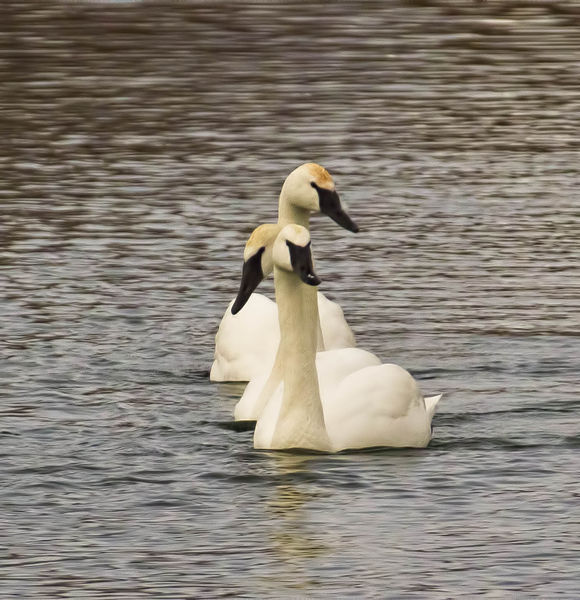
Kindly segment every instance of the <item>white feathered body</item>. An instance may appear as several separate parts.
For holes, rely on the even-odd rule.
[[[211,368],[210,379],[217,382],[230,381],[249,381],[272,369],[280,340],[280,333],[277,304],[260,293],[253,293],[243,309],[236,316],[231,313],[232,300],[221,321],[215,340],[214,361]],[[318,303],[322,338],[319,342],[321,348],[332,349],[353,347],[356,343],[353,332],[344,317],[343,311],[339,305],[325,297],[322,293],[318,293]]]

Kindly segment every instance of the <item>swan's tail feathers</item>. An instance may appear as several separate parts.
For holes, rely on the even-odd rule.
[[[439,395],[424,398],[426,410],[429,415],[431,416],[435,413],[436,407],[443,394],[439,394]]]

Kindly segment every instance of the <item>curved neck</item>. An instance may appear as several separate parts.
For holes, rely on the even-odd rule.
[[[276,299],[278,305],[281,340],[279,350],[282,367],[282,376],[284,385],[283,400],[271,444],[273,449],[294,448],[302,448],[318,450],[330,450],[330,445],[325,425],[315,361],[316,356],[318,332],[318,318],[317,289],[301,282],[297,275],[274,267]]]
[[[297,206],[290,202],[284,188],[283,188],[280,194],[279,201],[278,225],[285,226],[289,224],[297,224],[309,229],[309,223],[310,211],[306,209]]]

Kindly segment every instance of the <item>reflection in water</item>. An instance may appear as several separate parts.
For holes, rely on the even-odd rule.
[[[333,552],[333,546],[329,543],[330,533],[321,531],[319,526],[309,524],[310,512],[309,504],[321,496],[321,491],[313,491],[314,483],[306,483],[314,477],[311,467],[312,462],[316,468],[317,457],[309,455],[282,453],[268,453],[272,463],[272,467],[277,474],[276,481],[280,480],[284,483],[276,483],[271,496],[265,503],[271,519],[273,546],[280,557],[293,570],[300,566],[301,562]]]

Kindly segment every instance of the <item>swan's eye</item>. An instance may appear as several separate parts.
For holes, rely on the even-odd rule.
[[[320,188],[319,187],[315,182],[311,182],[311,187],[312,187],[318,191],[319,191]]]

